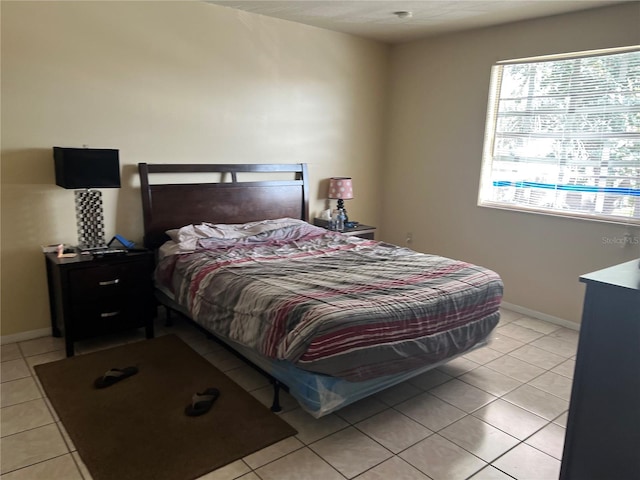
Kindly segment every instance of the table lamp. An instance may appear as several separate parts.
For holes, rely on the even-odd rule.
[[[344,207],[344,200],[350,199],[354,198],[353,194],[352,179],[349,177],[331,177],[329,185],[329,199],[337,199],[337,209],[343,211],[345,215],[345,221],[348,221],[347,211]]]
[[[53,147],[53,152],[55,167],[56,184],[66,189],[74,189],[78,240],[80,250],[97,250],[107,248],[104,235],[104,221],[102,205],[102,193],[95,188],[120,188],[119,150],[110,149],[71,148],[59,147]]]

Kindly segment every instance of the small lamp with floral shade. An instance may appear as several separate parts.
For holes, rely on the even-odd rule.
[[[344,200],[352,199],[354,198],[353,193],[352,179],[349,177],[331,177],[329,185],[329,199],[337,199],[337,209],[342,210],[345,216],[345,221],[348,221],[347,211],[344,207]]]

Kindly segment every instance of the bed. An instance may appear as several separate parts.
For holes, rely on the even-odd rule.
[[[273,411],[279,409],[278,390],[283,387],[311,414],[318,418],[436,367],[485,344],[497,324],[503,287],[500,277],[490,269],[443,257],[418,253],[407,248],[333,232],[308,224],[308,177],[306,164],[140,164],[139,168],[143,209],[145,246],[159,252],[155,275],[156,295],[160,303],[183,314],[271,378],[274,385]]]

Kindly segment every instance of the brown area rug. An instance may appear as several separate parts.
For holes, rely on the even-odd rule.
[[[296,433],[294,429],[193,350],[175,335],[169,335],[37,366],[35,370],[49,398],[94,480],[135,480],[150,479],[184,480],[196,478]],[[183,412],[195,392],[202,392],[209,387],[217,387],[221,394],[209,412],[199,417],[189,417]],[[137,365],[139,373],[103,389],[94,389],[93,382],[111,368],[122,368]]]

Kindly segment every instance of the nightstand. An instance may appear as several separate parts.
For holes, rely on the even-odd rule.
[[[154,266],[154,253],[148,250],[132,250],[125,254],[91,255],[79,255],[71,258],[58,258],[55,253],[46,253],[46,261],[52,329],[53,336],[65,336],[66,351],[67,357],[74,356],[74,342],[83,339],[140,327],[145,327],[147,339],[153,337],[153,320],[156,315],[156,304],[153,293],[152,277]]]
[[[360,224],[357,226],[349,229],[345,228],[341,233],[347,235],[373,240],[374,239],[376,227]],[[328,229],[330,223],[326,220],[320,219],[318,218],[314,218],[314,225]]]

